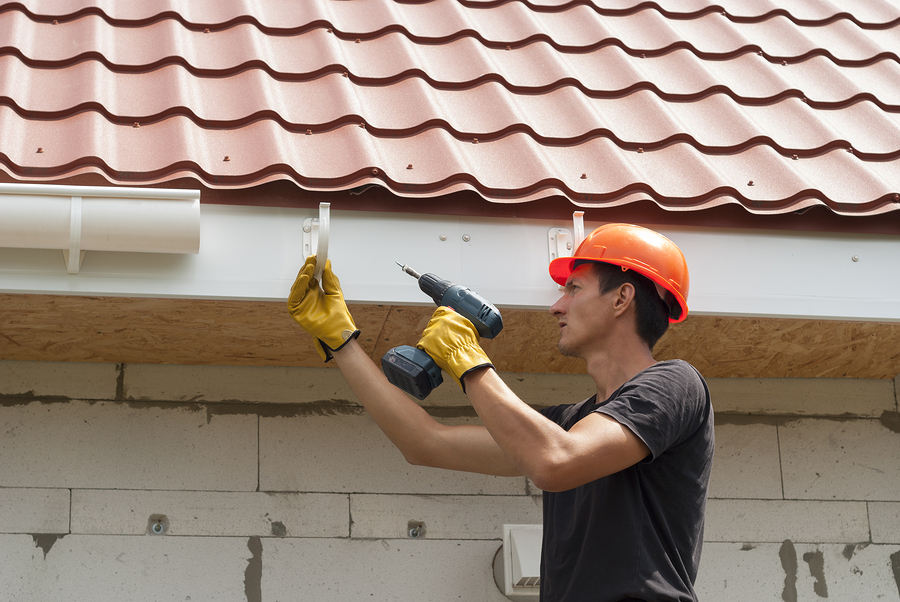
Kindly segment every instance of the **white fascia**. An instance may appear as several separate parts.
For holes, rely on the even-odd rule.
[[[900,321],[900,280],[895,274],[900,261],[900,236],[734,230],[661,226],[655,228],[675,242],[686,255],[691,273],[690,312],[709,315]],[[468,286],[503,308],[549,308],[561,294],[558,286],[548,277],[548,231],[558,228],[572,228],[572,223],[543,220],[466,217],[346,211],[331,211],[328,253],[349,303],[373,304],[429,304],[411,277],[401,271],[395,261]],[[27,293],[284,301],[303,262],[303,221],[318,216],[317,210],[236,206],[203,205],[199,254],[184,254],[95,251],[88,253],[78,274],[69,274],[58,250],[0,248],[0,292]],[[586,223],[586,232],[601,224]]]

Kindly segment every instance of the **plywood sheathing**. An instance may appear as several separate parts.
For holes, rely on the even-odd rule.
[[[308,335],[290,319],[284,303],[212,300],[81,297],[76,296],[1,294],[0,299],[0,359],[20,360],[205,365],[275,366],[323,366]],[[682,358],[695,364],[706,377],[814,377],[891,379],[900,374],[900,323],[888,323],[694,316],[672,327],[655,348],[656,359]],[[583,362],[561,356],[555,347],[558,337],[556,320],[545,311],[505,309],[503,331],[495,340],[482,343],[498,369],[505,372],[574,374],[583,372]],[[403,344],[414,345],[434,309],[430,306],[351,305],[352,314],[361,332],[361,345],[377,361],[389,348]]]

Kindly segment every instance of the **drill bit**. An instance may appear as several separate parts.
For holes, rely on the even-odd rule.
[[[394,262],[405,272],[418,280],[421,276],[420,274],[410,267],[406,265],[402,264],[398,262]]]

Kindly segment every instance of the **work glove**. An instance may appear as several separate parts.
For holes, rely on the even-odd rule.
[[[448,307],[439,307],[434,313],[416,347],[428,353],[439,367],[454,378],[465,393],[464,377],[473,370],[484,367],[493,367],[492,363],[479,344],[479,334],[472,322]]]
[[[292,317],[299,325],[316,339],[315,346],[320,356],[326,362],[332,359],[332,352],[341,348],[352,338],[356,338],[360,334],[346,306],[338,279],[331,270],[331,260],[327,260],[321,277],[322,288],[313,276],[317,258],[313,255],[308,257],[293,286],[288,301],[288,310]]]

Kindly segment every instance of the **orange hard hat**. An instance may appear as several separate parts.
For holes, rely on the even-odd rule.
[[[681,251],[672,241],[655,231],[636,225],[613,223],[597,227],[582,241],[572,257],[557,258],[550,263],[549,271],[553,280],[564,287],[575,266],[586,261],[610,263],[636,272],[652,280],[670,309],[669,322],[674,323],[683,321],[688,314],[687,300],[689,288],[689,275],[686,261]]]

